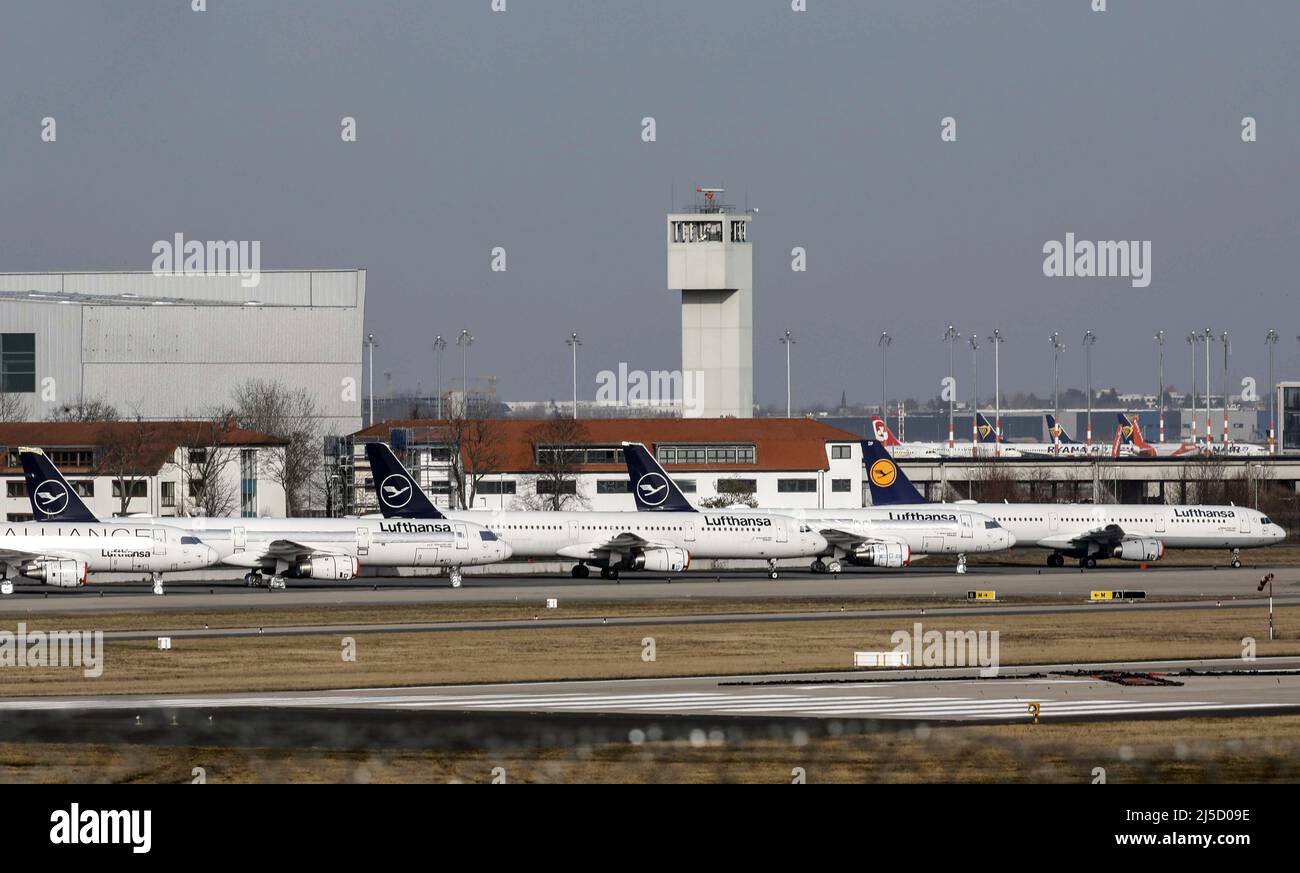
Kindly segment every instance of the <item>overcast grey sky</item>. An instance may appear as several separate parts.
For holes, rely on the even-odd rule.
[[[368,268],[367,326],[380,338],[376,369],[393,368],[398,387],[432,382],[431,337],[472,328],[471,373],[498,376],[506,399],[569,396],[568,331],[582,332],[579,387],[591,397],[599,368],[676,368],[680,362],[679,296],[665,287],[664,219],[674,187],[681,204],[693,185],[727,185],[731,201],[761,208],[754,222],[756,379],[761,402],[784,399],[781,330],[795,331],[795,400],[878,400],[877,334],[891,332],[890,395],[934,396],[948,363],[941,337],[949,320],[965,333],[1003,329],[1003,391],[1051,391],[1050,331],[1066,336],[1063,384],[1083,385],[1082,332],[1096,331],[1095,383],[1154,391],[1154,331],[1172,333],[1166,381],[1186,389],[1189,329],[1231,332],[1235,375],[1266,380],[1264,332],[1279,330],[1279,377],[1300,378],[1297,217],[1300,194],[1300,4],[1292,0],[1111,0],[1100,14],[1085,0],[812,0],[801,14],[786,0],[508,0],[506,13],[491,13],[489,0],[378,2],[317,0],[208,0],[208,12],[191,12],[189,0],[33,0],[6,3],[0,33],[0,271],[149,269],[155,239],[260,239],[263,268]],[[1122,279],[1045,278],[1041,246],[1070,232],[1088,240],[1151,240],[1154,278],[1146,289]],[[341,117],[357,118],[358,142],[340,141]],[[509,271],[490,272],[490,250],[506,247]],[[43,117],[57,118],[57,143],[39,141]],[[1241,142],[1242,117],[1257,118],[1258,142]],[[792,247],[808,249],[807,272],[790,271]],[[940,142],[942,117],[957,119],[957,142]],[[657,142],[641,142],[642,117],[656,118]],[[980,385],[991,388],[992,357],[982,352]],[[964,395],[969,349],[957,357]]]

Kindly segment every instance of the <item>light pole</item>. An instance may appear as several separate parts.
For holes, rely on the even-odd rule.
[[[1058,332],[1053,332],[1049,337],[1053,350],[1054,382],[1054,413],[1058,426],[1062,425],[1059,397],[1059,357],[1061,352],[1065,350],[1065,345],[1061,342]]]
[[[467,375],[467,357],[469,348],[475,340],[469,329],[462,329],[455,343],[462,348],[462,414],[467,416],[469,409],[469,397]]]
[[[881,402],[882,416],[885,422],[886,428],[888,428],[888,403],[887,380],[887,351],[892,342],[892,337],[886,332],[882,332],[877,344],[881,351],[881,371],[882,387]]]
[[[978,355],[979,343],[977,335],[973,334],[969,337],[969,342],[972,352],[972,383],[971,406],[972,432],[972,442],[974,446],[978,444],[977,416],[978,408]]]
[[[446,341],[441,335],[437,335],[433,341],[432,348],[434,352],[435,362],[435,373],[436,419],[441,421],[442,417],[441,401],[442,395],[441,365],[442,353],[446,346]]]
[[[1154,337],[1158,351],[1158,379],[1159,441],[1162,445],[1165,441],[1164,393],[1163,370],[1163,351],[1166,333],[1162,330],[1158,330]]]
[[[577,399],[577,379],[576,375],[577,361],[577,348],[582,344],[578,332],[572,332],[570,338],[566,339],[566,344],[570,346],[572,350],[573,369],[572,374],[573,400],[573,419],[576,420],[578,416],[577,411],[578,406]]]
[[[1222,443],[1225,449],[1229,441],[1229,388],[1228,390],[1230,343],[1228,331],[1223,331],[1219,338],[1223,346],[1223,384],[1224,388],[1223,409],[1223,422]]]
[[[953,354],[956,341],[960,338],[961,334],[950,324],[945,331],[944,340],[949,346],[949,357],[948,380],[946,387],[948,393],[949,419],[949,434],[948,441],[950,449],[954,447],[954,419],[955,385],[953,377]]]
[[[1000,441],[1001,437],[1000,416],[1000,345],[1006,340],[996,328],[988,339],[993,346],[995,363],[995,420],[994,424],[995,442],[995,454],[1000,457]]]
[[[1187,339],[1191,354],[1191,388],[1189,402],[1191,416],[1190,433],[1191,446],[1195,447],[1197,442],[1197,412],[1196,393],[1197,389],[1196,346],[1199,336],[1194,332],[1188,334]]]
[[[792,401],[791,382],[791,348],[795,341],[790,330],[786,330],[783,336],[778,339],[785,346],[786,352],[787,398],[786,411],[786,418],[791,418]]]
[[[1270,454],[1276,454],[1275,433],[1275,405],[1276,391],[1274,379],[1274,349],[1280,337],[1275,330],[1269,330],[1266,335],[1265,341],[1268,354],[1268,373],[1269,409],[1270,415],[1268,439]]]
[[[374,350],[377,344],[373,334],[368,334],[365,343],[369,353],[368,357],[369,381],[369,410],[370,426],[373,427],[375,423],[374,402]]]
[[[1092,402],[1093,396],[1091,362],[1092,349],[1096,341],[1096,335],[1090,330],[1085,332],[1081,343],[1085,349],[1087,382],[1087,414],[1086,441],[1088,446],[1092,446]]]
[[[1208,446],[1213,444],[1212,421],[1210,408],[1211,396],[1210,348],[1214,338],[1211,329],[1207,327],[1202,336],[1205,347],[1205,383],[1206,399],[1205,412],[1206,416],[1205,421],[1206,441]]]

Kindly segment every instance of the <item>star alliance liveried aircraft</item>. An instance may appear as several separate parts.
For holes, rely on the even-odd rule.
[[[783,508],[767,510],[746,507],[727,511],[755,515],[772,513],[793,517],[808,524],[827,540],[828,548],[811,563],[812,572],[841,573],[841,561],[862,566],[894,568],[908,565],[913,559],[935,554],[957,554],[957,573],[966,573],[966,554],[1000,551],[1014,546],[1014,537],[994,520],[963,508],[897,510],[890,508]],[[642,512],[698,512],[643,443],[622,443],[636,506]]]
[[[217,553],[211,562],[249,570],[244,579],[250,587],[263,584],[265,574],[269,588],[286,588],[286,578],[346,581],[357,577],[361,564],[385,568],[446,567],[453,588],[461,585],[463,566],[497,563],[510,557],[512,551],[493,532],[466,521],[433,523],[400,522],[360,518],[219,518],[179,516],[158,527],[177,529],[188,539],[197,539]],[[33,513],[38,522],[98,521],[40,449],[21,449],[20,454]],[[113,526],[149,527],[151,521],[134,517]],[[134,570],[147,567],[124,566],[112,569]],[[155,591],[161,591],[156,578]]]
[[[591,566],[599,567],[602,579],[617,579],[621,570],[683,572],[694,558],[767,560],[769,577],[777,579],[776,561],[785,558],[813,557],[826,551],[827,541],[806,524],[785,516],[756,517],[727,511],[715,513],[669,512],[654,518],[634,512],[461,510],[442,512],[429,499],[386,444],[372,443],[365,445],[382,514],[391,519],[439,519],[457,521],[473,519],[509,542],[516,557],[573,559],[572,576],[585,579]]]
[[[52,476],[45,473],[27,475],[26,485],[36,520],[0,524],[0,591],[12,594],[11,566],[21,575],[58,587],[77,587],[87,584],[90,572],[148,571],[157,586],[164,572],[201,569],[218,563],[218,552],[195,535],[177,526],[157,524],[148,519],[124,519],[103,523],[86,509],[76,494],[57,472]],[[29,455],[48,460],[40,450],[19,449],[26,473]]]
[[[1080,567],[1095,567],[1098,559],[1112,558],[1129,561],[1153,562],[1164,556],[1166,549],[1231,549],[1233,567],[1240,567],[1240,549],[1269,546],[1285,540],[1286,532],[1257,510],[1236,506],[1191,506],[1156,504],[1063,504],[959,502],[952,504],[931,504],[919,493],[882,445],[874,441],[863,441],[863,453],[873,505],[900,508],[967,507],[996,519],[1014,535],[1016,548],[1048,549],[1047,565],[1060,568],[1067,557],[1077,558]]]

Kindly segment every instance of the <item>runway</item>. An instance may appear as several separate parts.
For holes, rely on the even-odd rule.
[[[1239,659],[1051,665],[1003,669],[996,678],[979,678],[976,668],[959,668],[712,677],[699,677],[398,688],[372,688],[282,693],[36,698],[0,700],[0,712],[21,713],[195,711],[208,714],[228,710],[329,710],[345,713],[521,714],[766,719],[857,720],[938,723],[989,723],[1031,721],[1033,703],[1040,722],[1237,715],[1300,712],[1300,656],[1245,662]]]
[[[1086,601],[1091,590],[1145,590],[1151,599],[1257,598],[1256,584],[1264,569],[1159,567],[1143,571],[1135,568],[1080,570],[972,565],[970,573],[959,577],[949,569],[910,568],[900,571],[853,570],[837,577],[800,571],[784,571],[778,580],[747,572],[687,573],[672,577],[628,572],[617,583],[598,579],[576,580],[568,576],[474,576],[457,590],[438,578],[368,578],[356,583],[316,583],[291,579],[287,590],[249,589],[240,582],[168,582],[165,596],[153,595],[148,586],[137,582],[58,589],[20,580],[14,594],[0,598],[0,615],[113,611],[150,611],[379,605],[522,603],[543,607],[549,597],[565,603],[655,600],[867,597],[924,601],[965,601],[968,590],[995,590],[1000,600],[1049,598]],[[1275,572],[1274,588],[1279,604],[1300,601],[1300,568],[1278,568]]]

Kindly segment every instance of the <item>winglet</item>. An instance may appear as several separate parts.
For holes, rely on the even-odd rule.
[[[19,448],[20,460],[23,468],[27,492],[35,520],[40,521],[91,523],[99,521],[41,448]]]
[[[878,441],[862,441],[863,460],[872,500],[872,505],[924,504],[928,502],[912,484],[884,447]]]
[[[691,505],[680,489],[645,446],[641,443],[623,442],[622,445],[632,491],[638,511],[696,512],[695,507]]]
[[[389,446],[383,443],[367,443],[365,447],[367,456],[371,466],[373,485],[382,514],[387,518],[436,519],[445,518],[394,454]]]

